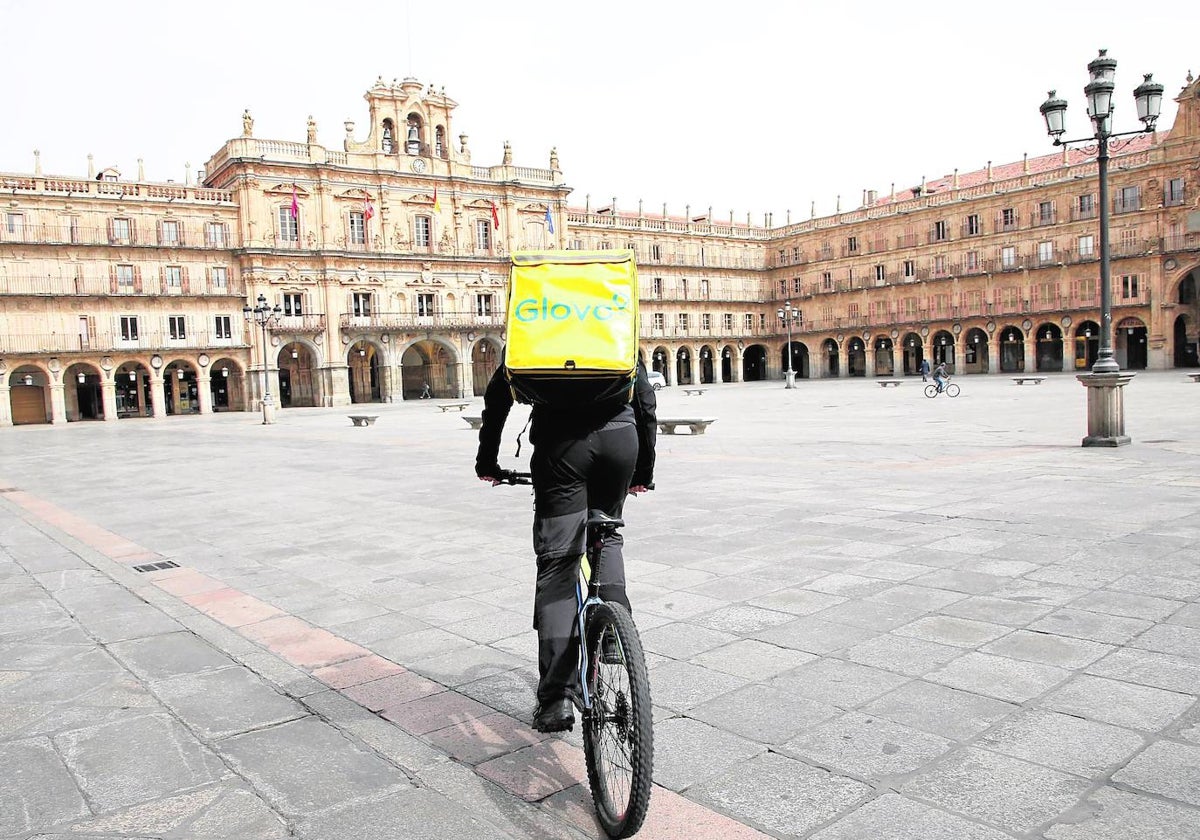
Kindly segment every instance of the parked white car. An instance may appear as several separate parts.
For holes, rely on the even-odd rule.
[[[667,386],[666,380],[663,374],[657,371],[648,371],[648,381],[655,390],[659,390]]]

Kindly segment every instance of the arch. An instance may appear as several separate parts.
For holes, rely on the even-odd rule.
[[[809,378],[810,374],[808,349],[804,343],[794,340],[790,344],[786,344],[780,348],[779,354],[781,370],[785,376],[788,369],[789,361],[796,378]]]
[[[721,360],[722,382],[731,382],[735,381],[734,372],[737,368],[737,349],[734,345],[728,344],[721,349]]]
[[[676,351],[675,356],[676,380],[679,385],[689,385],[693,384],[691,357],[691,350],[686,346],[682,346]]]
[[[424,338],[408,344],[400,355],[401,373],[401,397],[405,400],[425,397],[444,398],[458,398],[461,394],[459,379],[459,366],[455,348],[436,338]]]
[[[822,376],[829,378],[838,378],[840,375],[840,351],[839,346],[836,340],[832,338],[826,338],[821,345]]]
[[[1000,372],[1024,372],[1025,366],[1025,335],[1021,328],[1014,325],[1007,325],[1000,330]]]
[[[716,380],[715,373],[715,369],[716,356],[713,348],[706,344],[701,346],[699,353],[700,369],[699,374],[700,380],[700,384],[713,384]]]
[[[902,337],[903,358],[903,374],[908,375],[919,374],[922,360],[925,358],[924,339],[917,332],[909,332]]]
[[[210,383],[211,404],[214,412],[237,411],[247,411],[247,404],[245,386],[245,371],[237,360],[223,356],[210,364]],[[279,366],[282,380],[282,365]]]
[[[1145,370],[1148,366],[1148,331],[1144,322],[1136,316],[1129,316],[1121,320],[1114,329],[1113,348],[1116,361],[1121,368],[1127,370]]]
[[[1035,369],[1039,372],[1061,372],[1064,368],[1064,351],[1062,331],[1057,323],[1047,322],[1036,327],[1033,333],[1035,344]]]
[[[867,373],[866,366],[866,346],[864,340],[857,336],[853,336],[848,340],[846,349],[848,376],[853,377],[865,377]]]
[[[664,347],[660,345],[654,349],[651,355],[652,364],[651,369],[662,374],[668,386],[672,384],[672,377],[670,374],[670,367],[667,363],[669,356],[669,351]]]
[[[191,361],[183,359],[169,361],[163,368],[164,411],[167,415],[198,414],[200,409],[198,391],[199,385],[197,371]]]
[[[895,368],[894,349],[894,343],[891,337],[884,335],[880,335],[873,340],[874,358],[874,375],[889,377],[894,375]]]
[[[1200,287],[1200,270],[1194,268],[1182,275],[1169,298],[1174,300],[1179,312],[1172,325],[1172,353],[1174,367],[1192,368],[1200,367]]]
[[[114,373],[114,380],[117,415],[118,419],[133,417],[152,417],[151,380],[149,368],[139,360],[129,360],[119,364]]]
[[[410,112],[406,117],[405,154],[413,155],[424,155],[427,151],[427,146],[425,134],[425,123],[423,117],[417,112]]]
[[[449,156],[449,149],[446,139],[446,130],[444,126],[440,125],[435,127],[434,138],[434,155],[440,158],[447,159]]]
[[[767,379],[767,348],[760,344],[755,344],[744,349],[742,363],[743,381],[762,381]]]
[[[48,424],[52,422],[52,412],[49,385],[52,380],[48,371],[36,364],[24,364],[15,368],[8,376],[10,413],[14,425]]]
[[[963,373],[988,373],[990,369],[990,358],[988,336],[985,330],[978,327],[968,329],[964,337],[963,354],[964,358]]]
[[[279,379],[280,406],[285,408],[292,407],[311,407],[324,405],[322,380],[319,374],[320,350],[306,338],[297,338],[279,348],[276,361]]]
[[[931,364],[936,365],[944,362],[949,372],[953,374],[957,372],[956,365],[956,345],[955,336],[948,330],[940,329],[930,338],[930,344],[932,359]]]
[[[102,387],[104,379],[102,372],[93,363],[81,361],[70,365],[63,371],[64,399],[67,422],[74,422],[84,420],[102,420],[104,416],[103,397]]]
[[[381,130],[381,136],[380,149],[386,154],[394,154],[397,148],[395,126],[393,122],[390,118],[386,118],[382,121]]]
[[[486,337],[476,342],[472,347],[470,354],[472,370],[472,381],[474,394],[481,395],[485,392],[489,382],[499,365],[500,353],[501,349],[498,341]]]
[[[346,351],[346,360],[348,376],[348,389],[352,403],[375,403],[382,402],[386,392],[381,364],[382,351],[373,341],[363,338],[351,342]]]
[[[1074,369],[1079,370],[1091,369],[1098,357],[1100,328],[1098,322],[1085,320],[1077,324],[1074,331]]]

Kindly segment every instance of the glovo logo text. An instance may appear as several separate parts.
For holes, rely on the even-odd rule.
[[[515,316],[518,321],[527,322],[542,320],[559,321],[578,320],[582,322],[592,319],[599,321],[607,321],[613,318],[617,313],[626,311],[629,307],[628,297],[614,292],[611,304],[588,304],[583,306],[561,302],[552,302],[546,297],[538,298],[527,298],[518,302],[515,308]]]

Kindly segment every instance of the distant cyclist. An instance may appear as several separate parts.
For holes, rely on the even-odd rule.
[[[938,392],[940,393],[945,390],[945,385],[949,378],[946,362],[942,360],[936,367],[933,372],[933,377],[934,381],[937,385]]]
[[[628,402],[591,402],[563,409],[540,405],[532,407],[530,442],[535,446],[530,463],[534,493],[533,543],[538,560],[533,622],[539,638],[539,682],[532,728],[546,733],[571,729],[574,723],[573,702],[578,692],[578,642],[574,640],[577,606],[575,589],[585,542],[586,522],[590,509],[620,518],[626,496],[653,489],[656,428],[656,398],[643,364],[638,362],[633,398]],[[478,478],[496,484],[502,470],[497,462],[503,427],[514,401],[502,361],[487,386],[475,468]],[[601,598],[628,607],[620,532],[606,540],[602,563]]]

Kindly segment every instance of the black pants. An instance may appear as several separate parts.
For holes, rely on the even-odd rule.
[[[534,610],[534,626],[539,636],[539,671],[538,701],[545,704],[577,693],[577,603],[576,584],[579,574],[579,557],[585,550],[587,511],[599,511],[620,518],[638,454],[638,437],[633,423],[613,422],[583,437],[539,441],[531,458],[535,508],[533,538],[538,567]],[[601,562],[601,598],[629,606],[626,590],[621,536],[619,532],[607,541]]]

